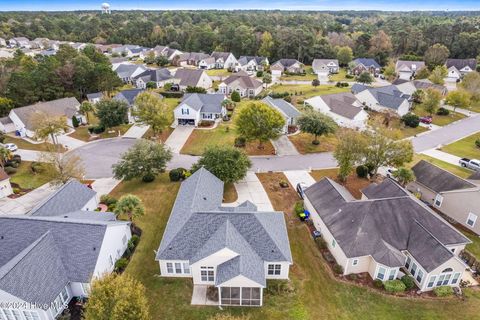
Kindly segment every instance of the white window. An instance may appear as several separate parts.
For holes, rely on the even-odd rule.
[[[358,259],[353,259],[352,264],[352,266],[354,266],[358,265]]]
[[[190,274],[190,272],[189,263],[187,262],[185,263],[183,263],[183,272],[186,274]]]
[[[268,275],[280,275],[281,273],[281,265],[279,264],[269,264],[268,267]]]
[[[427,286],[428,288],[432,288],[433,287],[435,283],[436,277],[434,274],[433,276],[431,276]]]
[[[474,227],[475,224],[477,219],[477,215],[473,214],[474,213],[469,213],[466,223],[468,225],[472,227]]]
[[[412,264],[411,273],[414,278],[416,273],[417,267],[416,263],[414,263]]]
[[[418,283],[421,283],[422,280],[424,275],[423,271],[420,269],[419,268],[418,273],[416,279]]]
[[[210,282],[214,281],[214,268],[212,267],[201,266],[200,268],[201,270],[201,280],[204,281],[210,281]]]
[[[386,271],[387,270],[383,267],[378,267],[377,275],[376,278],[380,280],[384,280]]]
[[[388,279],[390,280],[394,280],[395,278],[396,273],[396,269],[391,269],[389,275]]]
[[[188,109],[183,109],[182,107],[181,111],[182,109],[182,115],[189,115],[189,109],[187,108]]]
[[[25,310],[24,309],[23,314],[26,320],[38,320],[40,319],[38,313],[35,311],[31,311]],[[2,319],[1,316],[1,312],[0,315],[0,319]]]
[[[442,285],[448,285],[450,279],[452,275],[453,274],[447,274],[446,273],[445,278]]]
[[[332,239],[332,243],[331,244],[334,249],[336,245],[336,243],[335,239]]]
[[[182,267],[181,263],[175,263],[175,273],[178,274],[182,274]]]
[[[443,200],[443,196],[442,196],[439,194],[437,194],[436,198],[435,196],[434,205],[437,207],[441,207]]]
[[[407,259],[405,263],[405,268],[408,269],[409,269],[411,261],[411,258],[409,257],[407,257]]]
[[[436,286],[441,286],[445,277],[446,276],[442,274],[442,275],[439,276],[438,279]]]
[[[173,274],[173,264],[169,262],[167,264],[166,262],[167,269],[167,273],[172,274]]]
[[[90,292],[90,284],[88,283],[82,283],[81,286],[82,284],[82,289],[85,295],[88,295]]]
[[[460,276],[460,273],[455,273],[452,279],[451,284],[455,284],[457,283]]]

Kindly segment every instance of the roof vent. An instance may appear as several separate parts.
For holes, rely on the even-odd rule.
[[[0,239],[3,240],[4,238],[3,234],[1,237],[0,235]]]
[[[207,198],[205,197],[203,197],[203,200],[207,200]]]
[[[274,253],[275,251],[276,250],[272,249],[271,252]]]
[[[93,247],[93,251],[96,251],[96,247]]]

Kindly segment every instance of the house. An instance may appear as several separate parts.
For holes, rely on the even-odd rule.
[[[129,123],[131,123],[135,122],[135,119],[132,114],[132,111],[135,107],[135,100],[138,95],[146,90],[138,88],[136,89],[129,89],[121,91],[114,96],[113,100],[121,101],[127,104],[129,108],[128,111],[127,119]]]
[[[3,168],[0,168],[0,198],[4,198],[14,193],[10,182],[10,176],[5,172]]]
[[[86,123],[85,117],[79,113],[80,104],[76,98],[71,97],[69,98],[64,98],[45,102],[41,102],[31,105],[23,107],[12,109],[9,114],[9,118],[12,120],[16,132],[19,136],[24,137],[34,138],[35,134],[35,114],[44,114],[50,117],[65,117],[68,126],[73,128],[72,117],[75,116],[80,123]]]
[[[118,65],[117,65],[115,69],[113,69],[117,74],[120,79],[125,83],[134,83],[134,79],[142,73],[148,70],[145,66],[136,64],[130,64],[122,63]]]
[[[425,67],[425,62],[423,61],[414,61],[398,60],[396,63],[395,67],[395,71],[400,79],[410,80],[411,79],[415,76],[416,72]]]
[[[304,105],[310,105],[314,109],[330,117],[340,126],[355,129],[365,130],[368,118],[368,113],[364,110],[362,105],[352,93],[346,92],[345,93],[341,93],[318,96],[305,100]]]
[[[88,102],[92,103],[90,104],[95,104],[99,102],[104,98],[104,94],[101,92],[97,92],[95,93],[91,93],[86,95],[87,97]]]
[[[268,96],[261,101],[276,110],[282,115],[285,120],[285,124],[283,128],[283,132],[288,135],[290,127],[296,126],[296,120],[301,114],[292,104],[282,99],[275,99]]]
[[[185,94],[179,105],[174,110],[175,122],[180,125],[191,125],[198,126],[201,121],[214,121],[221,118],[226,115],[226,110],[222,103],[226,98],[224,94],[204,94],[194,93],[192,94]]]
[[[254,56],[240,56],[239,60],[238,58],[238,63],[234,70],[235,72],[244,71],[248,73],[252,73],[258,71],[262,71],[266,68],[264,67],[269,65],[269,62],[267,57]]]
[[[131,238],[130,223],[125,221],[116,221],[114,214],[77,212],[71,213],[66,212],[65,215],[47,216],[4,215],[0,217],[0,233],[2,241],[0,241],[0,298],[12,304],[0,306],[0,316],[4,319],[32,319],[53,320],[62,312],[74,297],[84,298],[89,295],[91,281],[113,271],[115,263],[123,254],[127,248],[129,239]]]
[[[463,274],[467,267],[458,256],[465,247],[471,241],[454,228],[424,204],[391,179],[387,178],[381,184],[373,184],[362,190],[362,200],[357,200],[342,186],[328,178],[324,178],[305,190],[304,206],[310,213],[315,227],[320,233],[331,253],[342,268],[344,275],[363,273],[368,273],[372,279],[384,281],[400,278],[405,272],[412,276],[420,291],[429,291],[438,286],[447,286],[458,287]]]
[[[318,79],[321,80],[328,80],[328,76],[331,74],[335,74],[339,72],[339,63],[337,59],[314,59],[312,63],[312,68],[314,73],[318,75]]]
[[[238,62],[234,55],[230,52],[221,52],[214,51],[211,55],[215,60],[215,68],[218,69],[226,69],[233,70],[237,67],[238,63]]]
[[[285,72],[295,74],[299,74],[304,73],[304,66],[302,63],[295,59],[281,59],[271,65],[270,70],[273,76],[279,77],[280,76]]]
[[[220,83],[218,87],[218,91],[226,95],[230,95],[232,92],[237,91],[241,97],[254,97],[258,95],[262,91],[263,87],[263,83],[256,79],[251,77],[244,71],[241,71],[230,76]]]
[[[216,66],[216,62],[214,57],[212,57],[208,56],[200,60],[197,65],[199,69],[203,69],[207,70],[214,69]]]
[[[353,68],[351,70],[352,74],[357,75],[359,75],[364,72],[368,72],[375,76],[377,76],[380,72],[381,67],[374,59],[368,58],[358,58],[352,61]]]
[[[480,220],[477,224],[477,219],[480,214],[480,185],[474,183],[474,178],[470,181],[461,178],[435,165],[421,159],[412,169],[416,177],[416,181],[409,184],[406,188],[414,193],[419,195],[421,200],[426,202],[445,215],[467,228],[480,235]]]
[[[47,38],[35,38],[34,40],[30,41],[30,47],[34,49],[46,49],[50,48],[49,45],[50,40]]]
[[[171,63],[177,66],[183,67],[188,66],[196,66],[198,67],[199,62],[204,59],[206,59],[210,57],[210,55],[204,53],[192,52],[187,52],[176,56]]]
[[[4,47],[7,46],[7,43],[5,39],[0,37],[0,47]]]
[[[52,56],[56,54],[57,52],[57,50],[53,49],[47,49],[45,50],[41,50],[39,54],[43,56]]]
[[[29,49],[31,46],[29,39],[28,39],[25,37],[14,37],[16,38],[11,38],[9,41],[9,45],[13,47],[24,48]]]
[[[1,58],[5,58],[9,59],[14,57],[15,50],[14,52],[12,49],[6,48],[1,48],[0,51],[0,60]]]
[[[266,279],[288,279],[289,269],[292,259],[284,215],[280,212],[259,212],[254,204],[247,201],[235,207],[222,207],[223,189],[224,183],[204,168],[201,168],[183,182],[180,188],[159,247],[156,253],[156,259],[159,264],[161,277],[173,277],[192,278],[194,292],[205,292],[209,287],[218,289],[218,300],[212,303],[222,306],[261,306],[263,302],[263,291],[267,284]]]
[[[166,46],[157,45],[157,46],[152,49],[140,52],[140,58],[144,59],[150,55],[152,52],[155,58],[156,57],[162,56],[166,57],[168,61],[172,61],[175,57],[180,55],[183,53],[177,49],[173,49]]]
[[[137,88],[147,89],[147,83],[153,83],[156,88],[161,88],[167,83],[172,82],[173,77],[169,70],[165,68],[159,69],[149,69],[140,74],[134,78],[135,84]]]
[[[365,106],[377,112],[393,112],[399,115],[400,117],[409,112],[411,105],[410,96],[401,92],[395,85],[391,85],[382,87],[371,87],[359,84],[354,84],[351,89],[356,98]]]
[[[87,44],[87,43],[74,42],[70,42],[69,45],[74,49],[78,51],[84,50],[86,48]]]
[[[445,80],[451,82],[455,82],[461,79],[465,75],[473,71],[476,71],[477,66],[477,62],[475,58],[470,59],[447,59],[445,65],[448,72]]]
[[[207,89],[211,88],[213,82],[211,78],[207,74],[204,70],[182,69],[176,69],[173,82],[179,85],[180,90],[186,90],[187,87],[199,87],[203,88],[207,90]]]
[[[110,48],[111,54],[121,55],[122,56],[127,57],[130,52],[131,55],[132,50],[142,48],[138,45],[119,45],[121,46],[117,46]]]
[[[41,202],[31,210],[30,210],[28,214],[34,216],[59,216],[66,213],[84,211],[94,212],[98,205],[98,201],[97,193],[89,187],[74,179],[72,179],[64,184],[52,194]]]
[[[406,95],[413,95],[414,92],[418,90],[425,90],[429,88],[435,89],[442,93],[442,95],[446,95],[448,91],[446,87],[441,85],[434,84],[429,79],[414,80],[410,81],[402,79],[397,79],[391,84],[396,85],[397,89]]]
[[[11,117],[8,116],[0,118],[0,132],[5,133],[15,132],[15,126],[13,122],[10,118]]]

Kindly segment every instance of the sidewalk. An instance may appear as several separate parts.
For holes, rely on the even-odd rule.
[[[52,194],[56,189],[56,188],[47,183],[32,191],[18,198],[12,199],[7,197],[0,199],[0,215],[19,215],[28,213],[32,208]]]
[[[150,127],[147,125],[135,124],[129,128],[127,132],[122,136],[125,138],[133,138],[138,139],[142,138],[145,133],[147,132]]]
[[[467,116],[471,116],[476,114],[478,114],[472,111],[460,108],[456,108],[455,111],[456,112]],[[454,111],[454,108],[451,106],[445,104],[442,106],[446,109],[451,110],[449,111]]]
[[[235,183],[235,187],[238,195],[237,201],[232,203],[222,204],[229,207],[236,206],[248,200],[256,205],[259,211],[274,211],[273,207],[267,194],[260,181],[254,172],[248,171],[246,177],[241,182]]]
[[[457,156],[435,149],[431,149],[421,152],[421,153],[440,160],[457,166],[460,166],[459,161],[461,158]]]

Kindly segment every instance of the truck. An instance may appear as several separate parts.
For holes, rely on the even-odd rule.
[[[480,171],[480,160],[476,159],[473,159],[463,158],[459,160],[459,163],[462,167],[470,169],[477,171]]]

